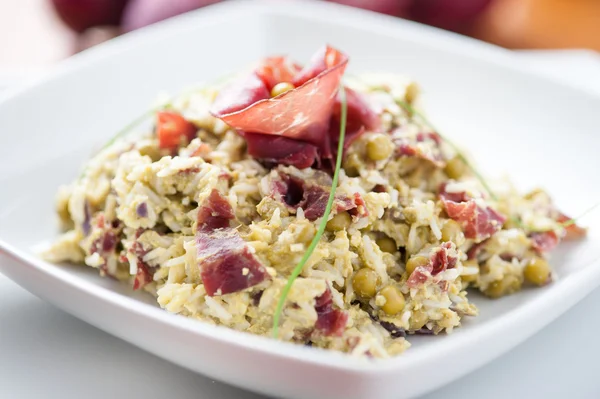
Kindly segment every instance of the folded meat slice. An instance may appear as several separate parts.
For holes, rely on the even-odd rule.
[[[455,193],[446,192],[443,184],[440,190],[440,198],[449,217],[457,222],[461,224],[465,237],[480,242],[488,238],[503,227],[506,218],[490,207],[482,204],[475,199],[470,197],[464,192]]]
[[[211,107],[211,112],[214,116],[219,117],[233,114],[249,107],[253,104],[266,99],[270,98],[270,92],[263,80],[255,73],[252,73],[237,80],[235,82],[221,90]],[[237,128],[234,124],[230,126]]]
[[[248,152],[251,156],[268,162],[305,168],[313,165],[331,167],[331,160],[339,139],[341,112],[341,101],[338,95],[341,80],[348,61],[348,56],[331,47],[325,46],[314,55],[309,64],[302,69],[285,57],[269,57],[253,73],[222,91],[211,108],[211,113],[241,133],[248,143]],[[357,92],[347,89],[346,94],[348,108],[345,147],[356,137],[366,130],[375,130],[379,128],[379,119]],[[270,92],[275,85],[283,82],[291,83],[296,87],[271,99]]]
[[[323,73],[339,65],[345,65],[349,58],[343,53],[329,46],[323,46],[312,56],[308,64],[297,73],[292,79],[292,83],[296,86],[300,86],[313,79],[314,79]]]
[[[198,225],[196,237],[198,256],[201,272],[201,277],[206,291],[209,296],[222,295],[242,290],[258,284],[268,278],[268,274],[265,268],[252,253],[235,228],[230,227],[230,221],[234,219],[234,214],[229,202],[214,188],[210,195],[199,208],[198,217]]]
[[[211,110],[213,114],[229,125],[241,131],[288,137],[308,142],[323,148],[327,133],[330,119],[340,82],[348,61],[346,56],[336,58],[339,62],[313,77],[294,89],[276,97],[259,99],[267,91],[267,87],[257,74],[247,80],[255,86],[239,87],[237,92],[248,93],[253,95],[247,95],[233,107],[218,96]],[[249,105],[244,104],[252,98],[258,99]],[[234,91],[226,92],[228,99]],[[256,79],[262,83],[262,88],[257,84]],[[242,105],[247,105],[243,108],[237,109]],[[231,98],[229,103],[237,99]]]
[[[275,57],[269,57],[264,59],[259,67],[257,68],[256,73],[265,84],[269,92],[277,84],[283,82],[293,82],[294,78],[302,68],[292,61],[287,57],[277,56]]]

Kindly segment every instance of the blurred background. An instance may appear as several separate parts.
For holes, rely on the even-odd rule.
[[[0,72],[10,71],[14,74],[24,74],[47,66],[63,58],[115,36],[181,13],[219,2],[219,0],[20,0],[16,1],[2,0],[0,4]],[[417,21],[477,38],[509,48],[518,49],[552,49],[581,48],[600,51],[600,0],[320,0],[331,1]]]

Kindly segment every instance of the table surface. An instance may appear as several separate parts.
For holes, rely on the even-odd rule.
[[[44,302],[0,275],[0,398],[47,398],[59,396],[64,399],[80,399],[133,398],[222,399],[226,398],[255,399],[263,397],[212,380],[171,364],[91,326]],[[496,360],[474,372],[424,397],[428,399],[477,398],[594,398],[600,398],[600,381],[597,375],[597,364],[600,357],[600,344],[596,332],[600,330],[600,288],[569,311],[531,338]],[[523,57],[541,72],[560,77],[600,93],[600,62],[597,55],[586,52],[528,54]],[[432,370],[433,377],[441,370]],[[0,90],[3,82],[0,70]]]
[[[241,390],[212,380],[169,363],[89,325],[39,299],[0,275],[0,393],[1,398],[49,398],[58,395],[65,399],[145,398],[210,399],[236,398],[241,399],[257,399],[263,396]],[[424,397],[428,399],[469,398],[590,398],[600,398],[600,385],[596,367],[600,353],[597,332],[600,328],[600,290],[597,290],[542,331],[498,359],[476,371]]]

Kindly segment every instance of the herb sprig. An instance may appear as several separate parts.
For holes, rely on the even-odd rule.
[[[407,102],[400,100],[395,100],[399,105],[411,114],[419,117],[422,121],[424,123],[437,133],[443,140],[453,148],[461,161],[468,167],[488,193],[491,198],[497,201],[498,198],[488,185],[486,181],[480,173],[468,160],[456,145],[446,137],[440,133],[424,115],[419,112]],[[563,229],[572,225],[573,225],[581,218],[592,212],[595,209],[600,206],[600,201],[576,217],[563,222],[559,224]],[[524,228],[521,222],[518,218],[513,217],[512,219],[519,227]]]
[[[299,276],[307,262],[317,246],[325,230],[328,218],[332,209],[339,178],[343,154],[347,120],[347,103],[346,94],[343,85],[340,85],[339,91],[341,107],[341,117],[339,139],[336,161],[329,197],[324,213],[315,235],[306,251],[300,261],[293,270],[280,296],[273,319],[273,334],[274,338],[278,338],[280,318],[288,295],[295,280]]]
[[[498,198],[486,181],[482,174],[473,166],[462,152],[459,147],[446,137],[440,133],[426,117],[407,102],[400,100],[396,100],[396,103],[410,113],[410,114],[415,115],[424,123],[438,134],[442,140],[452,147],[458,157],[469,169],[475,176],[493,200],[497,201]]]
[[[174,100],[181,97],[188,95],[196,91],[202,90],[211,87],[221,85],[232,79],[233,74],[228,74],[216,79],[210,83],[201,85],[190,89],[184,90],[178,94],[173,96],[148,110],[133,120],[121,129],[101,147],[100,152],[114,144],[119,139],[125,136],[148,119],[152,115],[159,111],[163,111],[172,109]],[[86,169],[82,173],[81,178],[85,175]]]
[[[600,206],[600,202],[598,202],[577,216],[577,217],[569,219],[565,221],[560,223],[561,228],[566,228],[572,225],[576,224],[577,221],[590,213]]]
[[[113,136],[102,146],[98,152],[100,152],[108,148],[113,145],[116,141],[125,136],[136,128],[144,122],[151,116],[155,113],[161,110],[165,110],[172,107],[171,100],[168,101],[161,104],[152,108],[136,118],[129,123],[120,130]],[[79,177],[80,180],[85,177],[88,170],[89,166],[86,165]]]

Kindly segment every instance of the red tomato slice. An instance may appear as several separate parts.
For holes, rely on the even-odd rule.
[[[197,128],[192,123],[187,121],[178,113],[167,111],[159,111],[157,115],[156,131],[159,142],[159,147],[165,149],[177,149],[181,144],[184,138],[188,143],[196,136]]]

